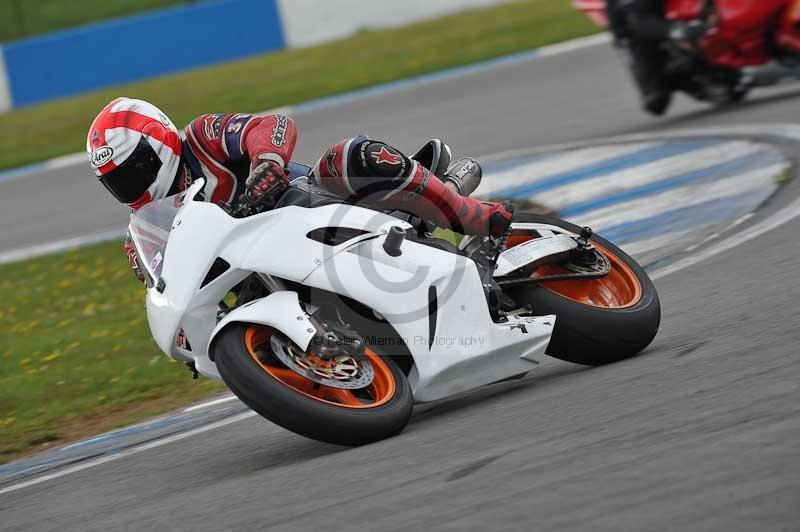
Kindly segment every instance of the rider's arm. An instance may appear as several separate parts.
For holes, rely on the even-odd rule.
[[[244,127],[241,138],[241,143],[245,155],[249,157],[252,162],[252,166],[256,165],[256,160],[272,160],[276,162],[282,167],[286,167],[292,156],[297,142],[297,131],[293,118],[281,115],[272,115],[268,116],[251,118]]]
[[[281,115],[255,116],[251,114],[207,114],[195,118],[187,128],[190,144],[203,150],[200,156],[207,156],[220,163],[238,163],[243,159],[251,161],[251,166],[256,166],[259,160],[272,159],[285,168],[293,154],[297,140],[297,131],[293,119]]]

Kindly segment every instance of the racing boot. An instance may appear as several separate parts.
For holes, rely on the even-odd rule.
[[[449,146],[440,139],[434,138],[425,143],[410,159],[418,162],[426,168],[436,175],[444,175],[450,165],[452,154]]]
[[[412,162],[409,175],[395,180],[397,188],[385,198],[386,203],[393,208],[405,211],[431,221],[438,226],[452,229],[456,232],[470,235],[499,237],[503,235],[510,225],[513,213],[502,204],[482,201],[458,194],[455,190],[418,163]]]
[[[451,187],[460,195],[469,196],[478,186],[482,178],[482,170],[478,162],[471,158],[462,158],[451,164],[452,154],[450,147],[439,139],[431,139],[422,146],[410,159],[418,162]]]
[[[327,151],[315,166],[312,174],[318,183],[332,192],[354,200],[366,202],[382,209],[394,209],[410,213],[440,226],[463,234],[498,237],[504,234],[511,223],[512,213],[502,204],[481,201],[460,195],[419,162],[409,158],[391,146],[362,136],[340,142]]]

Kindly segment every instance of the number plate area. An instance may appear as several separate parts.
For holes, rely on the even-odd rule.
[[[507,275],[516,270],[535,263],[543,263],[560,258],[565,254],[577,248],[577,242],[570,236],[563,233],[550,236],[536,238],[502,252],[498,260],[496,269],[493,276],[500,277]]]

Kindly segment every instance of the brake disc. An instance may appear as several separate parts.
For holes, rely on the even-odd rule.
[[[329,359],[321,359],[313,355],[306,353],[290,341],[276,334],[271,337],[270,342],[273,354],[278,359],[290,369],[316,383],[334,388],[354,390],[364,388],[371,384],[374,378],[374,369],[369,359],[365,356],[344,354],[335,356]]]

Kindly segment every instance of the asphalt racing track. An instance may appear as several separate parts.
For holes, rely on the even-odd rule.
[[[664,312],[661,332],[651,348],[638,358],[594,370],[550,360],[523,381],[498,385],[438,404],[420,407],[404,433],[390,440],[350,450],[307,440],[252,417],[0,495],[0,529],[5,531],[226,530],[797,530],[800,522],[800,305],[799,218],[736,247],[656,280]],[[311,159],[320,148],[357,129],[410,149],[422,137],[440,134],[462,153],[481,154],[594,137],[699,127],[800,121],[800,89],[789,87],[761,92],[740,107],[713,111],[681,99],[666,120],[652,120],[639,112],[625,74],[608,46],[596,46],[298,113],[303,159]],[[124,216],[81,166],[0,182],[0,250],[124,226]],[[800,184],[789,184],[738,231],[745,231],[800,197]]]

